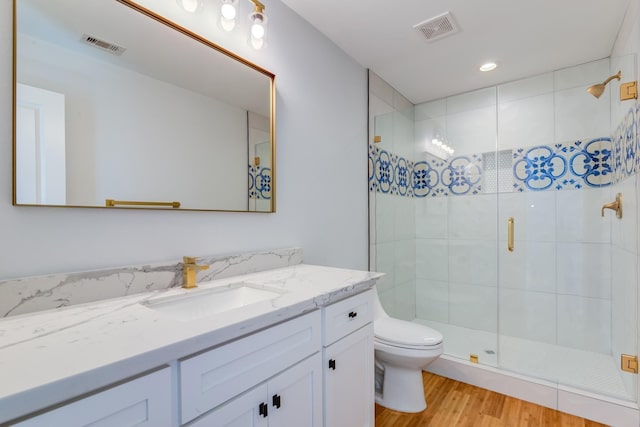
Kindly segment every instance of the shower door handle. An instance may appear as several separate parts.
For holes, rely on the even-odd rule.
[[[509,217],[508,222],[508,240],[507,244],[509,253],[514,251],[514,219],[513,217]]]

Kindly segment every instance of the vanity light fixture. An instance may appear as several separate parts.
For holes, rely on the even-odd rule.
[[[251,25],[250,38],[251,46],[255,49],[260,49],[264,46],[266,30],[267,18],[264,13],[265,5],[258,0],[248,0],[253,4],[254,8],[253,12],[249,14],[249,20]],[[221,25],[224,30],[231,31],[235,28],[235,22],[237,14],[238,4],[238,0],[221,0]]]
[[[488,62],[480,66],[479,70],[483,72],[487,72],[495,70],[497,68],[497,64],[493,62]]]

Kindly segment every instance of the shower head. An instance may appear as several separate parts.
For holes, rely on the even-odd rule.
[[[605,89],[605,87],[611,80],[615,79],[620,80],[621,78],[621,71],[618,72],[618,73],[606,79],[603,83],[590,86],[587,90],[587,91],[595,97],[598,98],[602,95]]]

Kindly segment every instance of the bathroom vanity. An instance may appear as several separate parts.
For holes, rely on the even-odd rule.
[[[282,268],[210,281],[193,290],[175,289],[146,293],[7,318],[0,320],[0,425],[36,426],[65,425],[127,426],[132,425],[165,426],[374,426],[373,349],[373,286],[381,274],[300,264]],[[201,305],[202,300],[217,313],[208,313]]]

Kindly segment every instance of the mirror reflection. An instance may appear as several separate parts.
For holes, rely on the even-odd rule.
[[[15,136],[14,205],[145,207],[194,210],[273,211],[274,116],[274,75],[125,0],[94,0],[88,3],[69,0],[15,0],[16,14]]]

